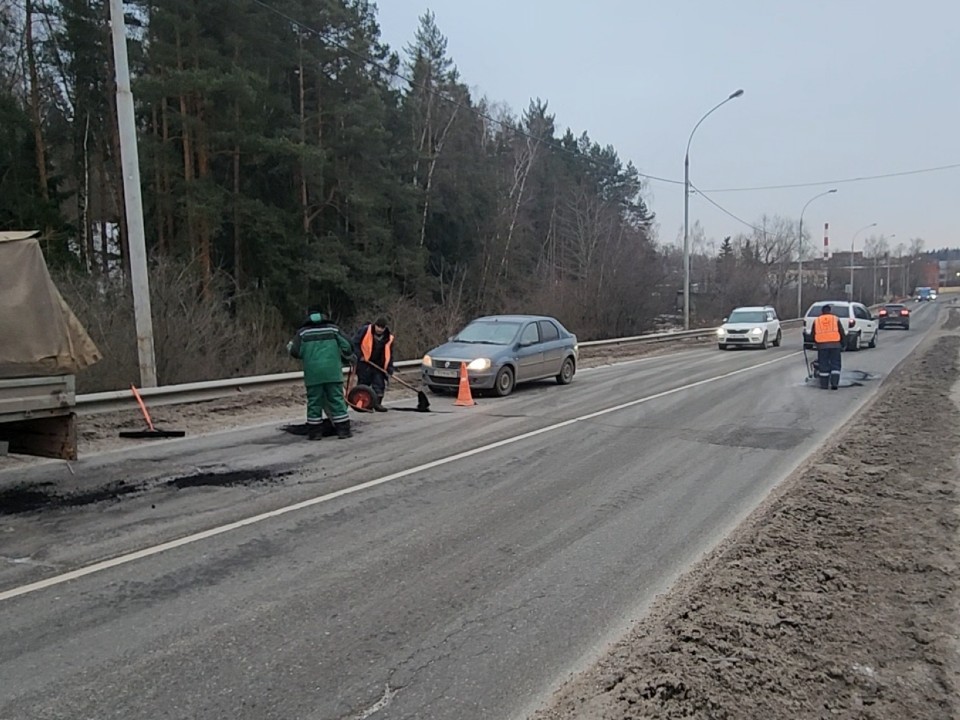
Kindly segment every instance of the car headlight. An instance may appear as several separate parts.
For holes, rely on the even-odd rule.
[[[750,331],[752,335],[761,335],[764,331],[760,328],[754,328]]]
[[[722,327],[721,327],[717,329],[717,335],[719,336],[723,336],[726,334],[726,330]]]
[[[481,371],[490,369],[492,364],[490,359],[486,358],[479,358],[470,362],[467,366],[468,370]]]
[[[428,355],[424,355],[422,359],[422,365],[426,367],[433,367],[433,365],[432,358]]]

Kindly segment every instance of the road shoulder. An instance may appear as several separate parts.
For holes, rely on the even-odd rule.
[[[694,717],[764,719],[774,717],[817,718],[831,715],[874,719],[958,716],[958,526],[957,446],[960,439],[957,380],[960,376],[960,334],[936,331],[893,374],[876,398],[820,453],[782,484],[741,527],[654,604],[650,612],[590,670],[567,681],[535,719],[666,718]],[[944,329],[951,332],[960,322],[960,311],[953,308]]]

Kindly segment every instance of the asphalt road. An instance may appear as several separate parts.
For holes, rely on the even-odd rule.
[[[878,379],[834,392],[807,387],[797,331],[786,333],[784,347],[763,351],[697,350],[581,372],[571,386],[537,385],[504,400],[482,399],[475,408],[452,408],[452,400],[436,399],[431,414],[397,413],[364,417],[353,440],[309,443],[270,426],[124,451],[63,465],[0,473],[0,492],[28,483],[38,492],[95,491],[122,482],[137,491],[116,500],[78,504],[67,500],[38,512],[0,515],[0,718],[522,718],[568,674],[591,660],[695,559],[728,533],[772,488],[875,393],[883,377],[920,342],[941,306],[927,303],[916,310],[911,331],[884,330],[878,349],[844,354],[845,368],[872,372]],[[259,481],[222,486],[225,471],[259,471]]]

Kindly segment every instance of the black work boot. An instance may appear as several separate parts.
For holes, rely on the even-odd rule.
[[[819,376],[820,385],[821,389],[828,389],[829,383],[829,377],[824,375]]]
[[[837,390],[839,386],[840,377],[840,373],[832,372],[830,378],[830,384],[832,390]]]
[[[308,430],[308,439],[311,441],[317,441],[322,439],[323,435],[322,426],[318,424],[310,426]]]
[[[388,410],[382,403],[382,397],[378,397],[376,405],[374,407],[375,412],[387,412]]]
[[[336,432],[338,439],[347,439],[353,436],[350,427],[350,421],[348,420],[339,423],[335,423]]]

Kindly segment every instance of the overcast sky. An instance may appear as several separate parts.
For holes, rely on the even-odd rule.
[[[605,0],[377,0],[383,40],[399,51],[413,39],[419,15],[430,8],[449,41],[448,51],[472,91],[521,111],[533,96],[547,100],[561,130],[587,131],[595,141],[612,145],[643,172],[682,181],[684,148],[691,130],[703,114],[739,87],[745,94],[722,107],[701,125],[691,146],[691,179],[701,190],[817,181],[895,172],[960,163],[960,0]],[[771,191],[706,193],[726,209],[751,223],[764,213],[798,218],[805,202],[818,193],[836,186],[839,192],[814,201],[803,219],[819,249],[824,221],[830,223],[831,249],[849,249],[854,232],[875,221],[877,234],[896,235],[891,244],[922,236],[928,248],[959,246],[960,168],[883,180]],[[646,199],[657,216],[659,239],[673,242],[682,231],[683,186],[650,181]],[[689,212],[713,239],[749,230],[695,195]],[[857,237],[858,251],[872,229]]]

